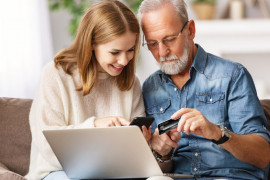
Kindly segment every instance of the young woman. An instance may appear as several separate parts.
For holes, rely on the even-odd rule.
[[[135,75],[135,67],[140,45],[140,32],[139,25],[135,16],[130,9],[118,1],[114,0],[105,0],[94,4],[87,10],[80,23],[75,40],[71,46],[58,53],[52,62],[45,67],[41,77],[40,86],[32,106],[30,114],[30,123],[32,134],[32,143],[30,167],[29,173],[26,179],[63,179],[67,178],[55,156],[42,133],[43,129],[62,129],[117,126],[122,126],[129,125],[130,121],[137,116],[145,116],[140,84]],[[143,127],[143,134],[148,141],[150,137],[150,131]]]

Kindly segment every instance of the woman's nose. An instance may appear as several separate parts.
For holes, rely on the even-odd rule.
[[[131,59],[129,58],[127,54],[123,54],[118,61],[119,64],[125,66],[128,64]]]

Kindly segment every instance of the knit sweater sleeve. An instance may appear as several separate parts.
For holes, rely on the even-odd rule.
[[[134,82],[133,89],[133,100],[132,104],[131,119],[133,119],[135,117],[145,117],[145,111],[143,99],[142,95],[141,86],[138,78],[136,77]]]
[[[32,144],[36,147],[42,158],[47,160],[49,164],[57,169],[62,169],[59,163],[46,140],[42,132],[43,130],[54,129],[67,129],[76,128],[93,127],[93,122],[96,117],[91,117],[79,124],[69,124],[69,112],[72,107],[71,101],[69,95],[68,95],[73,83],[70,79],[69,75],[63,76],[61,75],[61,71],[56,69],[53,62],[47,65],[44,69],[42,73],[38,91],[35,98],[34,98],[30,113],[29,121],[32,134]],[[70,82],[70,84],[67,83]]]

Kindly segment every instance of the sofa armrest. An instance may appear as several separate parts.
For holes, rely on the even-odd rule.
[[[268,127],[270,131],[270,99],[262,99],[264,100],[260,100],[262,106],[266,117],[268,121]]]
[[[0,162],[0,174],[2,170],[9,170],[4,164]]]
[[[32,101],[31,99],[9,98],[4,97],[0,97],[0,146],[1,144],[0,153],[0,161],[8,167],[11,171],[23,176],[26,175],[29,169],[30,156],[31,142],[31,134],[29,122],[29,114]]]
[[[27,180],[22,176],[9,170],[4,164],[0,162],[0,179],[7,180]]]

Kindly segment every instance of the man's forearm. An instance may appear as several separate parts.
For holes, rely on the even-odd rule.
[[[230,140],[220,145],[228,151],[238,159],[246,163],[248,163],[260,168],[264,168],[269,164],[270,160],[270,145],[266,140],[259,136],[254,134],[246,135],[240,135],[233,133],[231,133],[232,136]]]

